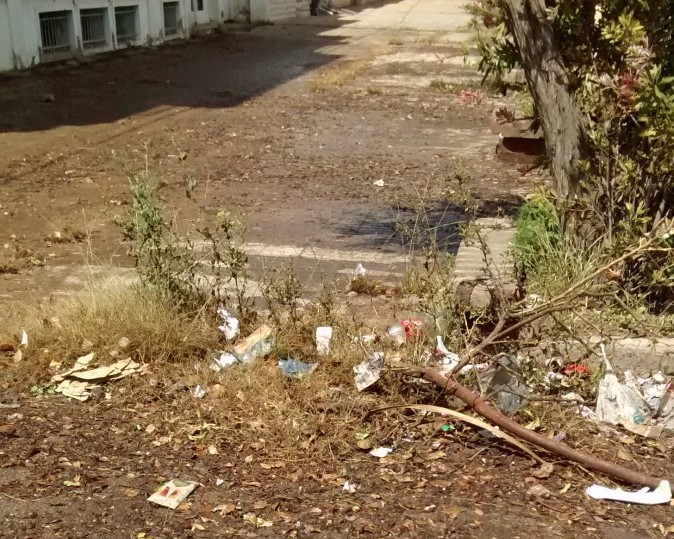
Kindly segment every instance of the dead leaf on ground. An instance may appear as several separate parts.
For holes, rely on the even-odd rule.
[[[233,503],[228,503],[230,502],[220,505],[217,506],[212,509],[212,512],[219,512],[221,516],[229,515],[230,514],[236,511],[236,505]]]
[[[461,507],[454,506],[450,506],[442,509],[442,513],[450,519],[456,519],[462,512],[466,511],[466,509]]]
[[[534,470],[531,475],[539,479],[545,479],[551,476],[554,472],[554,465],[551,463],[546,463],[541,465],[538,469]]]
[[[623,449],[621,447],[618,451],[617,455],[619,459],[625,460],[627,461],[632,460],[631,456]]]
[[[426,459],[429,460],[436,460],[442,458],[446,456],[445,452],[441,450],[438,450],[427,454]]]

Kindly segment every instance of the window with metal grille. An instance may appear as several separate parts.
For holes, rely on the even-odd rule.
[[[192,0],[192,11],[203,11],[204,9],[204,1],[202,0]]]
[[[72,34],[71,29],[72,11],[58,11],[56,12],[40,13],[39,17],[42,51],[43,55],[51,55],[70,52],[71,48],[71,38]]]
[[[164,33],[166,36],[178,34],[179,26],[179,2],[166,2],[163,4],[164,20]]]
[[[107,46],[106,28],[107,8],[96,8],[94,9],[84,9],[80,10],[80,17],[82,33],[82,49],[92,49]]]
[[[116,35],[117,43],[131,43],[137,41],[138,31],[138,6],[115,7],[115,13]]]

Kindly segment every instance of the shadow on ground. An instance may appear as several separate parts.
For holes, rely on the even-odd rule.
[[[64,63],[43,65],[29,71],[0,75],[0,132],[26,132],[46,130],[65,125],[76,126],[113,122],[161,106],[215,108],[232,107],[340,58],[337,52],[328,53],[323,49],[346,43],[342,36],[327,36],[324,30],[350,24],[346,20],[336,17],[323,17],[325,23],[305,24],[285,32],[283,24],[254,28],[246,32],[223,31],[211,36],[167,43],[157,48],[136,48],[90,57],[81,62],[69,61]],[[400,1],[393,0],[376,5]]]

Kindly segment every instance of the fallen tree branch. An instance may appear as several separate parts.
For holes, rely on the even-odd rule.
[[[633,484],[656,488],[662,480],[657,478],[593,456],[575,449],[565,444],[546,437],[526,428],[503,414],[488,403],[486,399],[464,386],[453,380],[446,378],[435,369],[427,368],[410,368],[427,380],[434,383],[445,391],[460,399],[468,405],[478,414],[503,430],[521,439],[569,460],[580,464],[585,467]]]
[[[375,413],[392,409],[410,408],[428,412],[440,413],[470,424],[488,431],[496,437],[504,440],[517,447],[541,464],[546,464],[545,460],[538,456],[520,442],[508,434],[485,422],[479,419],[448,408],[433,405],[415,404],[408,404],[406,405],[393,405],[369,411],[365,417]]]

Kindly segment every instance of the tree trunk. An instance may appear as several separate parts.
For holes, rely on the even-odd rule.
[[[580,180],[579,159],[585,157],[587,150],[586,138],[580,111],[569,89],[569,78],[551,26],[547,19],[543,0],[502,0],[509,29],[515,40],[520,53],[521,63],[542,125],[553,178],[558,195],[565,198],[572,198],[579,192]]]

